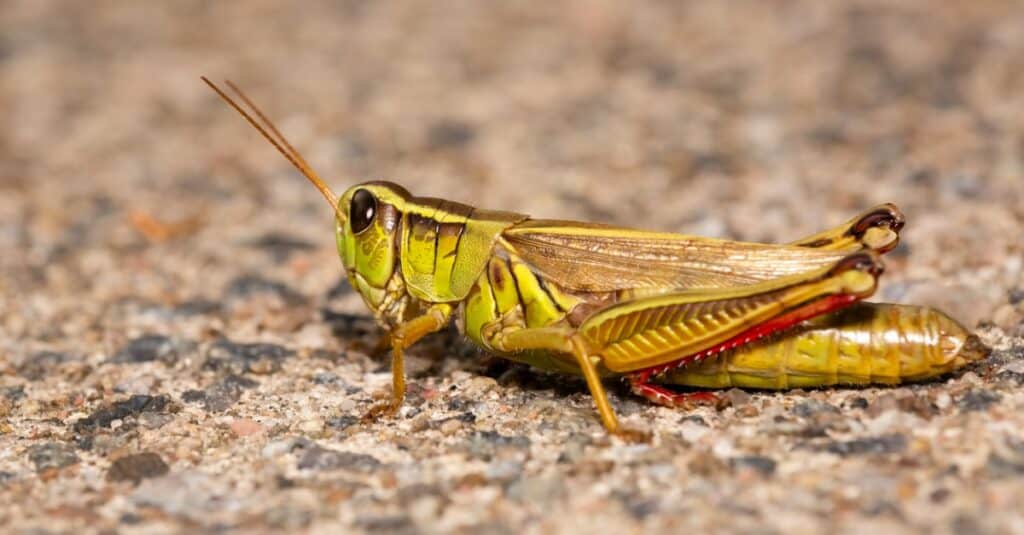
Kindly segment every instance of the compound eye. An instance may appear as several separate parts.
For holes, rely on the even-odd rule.
[[[352,231],[357,234],[367,229],[374,219],[377,211],[376,200],[373,195],[366,190],[361,189],[355,192],[350,203],[349,212],[349,218]]]

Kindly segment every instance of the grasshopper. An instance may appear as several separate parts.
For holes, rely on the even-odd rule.
[[[839,226],[788,244],[760,244],[613,227],[598,224],[532,218],[518,213],[487,210],[447,200],[414,196],[399,184],[376,180],[352,186],[338,198],[273,124],[232,82],[226,83],[252,113],[203,76],[206,82],[320,191],[334,211],[338,251],[348,279],[386,333],[392,356],[392,391],[390,401],[371,409],[371,416],[391,415],[400,408],[406,391],[403,352],[425,336],[454,323],[467,338],[489,352],[544,369],[583,375],[605,429],[631,440],[645,435],[619,424],[602,380],[616,377],[624,379],[634,393],[660,405],[679,406],[716,399],[708,392],[677,392],[665,386],[784,388],[848,383],[888,383],[923,379],[943,374],[983,355],[982,345],[960,325],[943,314],[927,308],[856,304],[875,293],[883,267],[880,256],[896,247],[905,218],[894,205],[886,204],[869,209]]]

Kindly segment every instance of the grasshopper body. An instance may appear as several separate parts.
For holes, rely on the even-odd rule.
[[[933,376],[968,360],[952,358],[919,374],[905,367],[887,375],[873,371],[888,354],[927,355],[939,342],[924,334],[948,329],[948,318],[922,309],[880,305],[856,309],[871,311],[867,319],[832,313],[873,294],[883,269],[879,256],[896,246],[904,217],[893,205],[880,205],[837,227],[786,245],[737,242],[565,221],[534,219],[522,214],[484,210],[445,200],[416,197],[397,184],[378,181],[351,186],[338,200],[299,154],[241,92],[231,86],[261,121],[262,125],[212,83],[208,82],[320,190],[335,211],[337,246],[349,280],[388,335],[392,351],[393,393],[391,402],[377,412],[395,412],[405,392],[403,351],[422,337],[455,322],[469,339],[493,353],[557,371],[583,374],[607,430],[635,437],[619,426],[604,389],[601,378],[622,376],[636,393],[663,405],[680,405],[703,395],[674,393],[661,385],[785,387],[826,385],[838,382],[889,382]],[[820,366],[800,367],[800,355],[842,355],[837,364],[827,358]],[[877,344],[867,341],[876,336],[895,340]],[[845,373],[867,367],[867,374]]]

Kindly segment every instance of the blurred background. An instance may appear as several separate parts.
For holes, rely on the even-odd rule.
[[[381,178],[400,182],[416,193],[527,213],[758,241],[786,240],[834,224],[873,203],[894,201],[908,213],[907,266],[892,270],[893,279],[948,276],[959,270],[1000,269],[1010,250],[1020,253],[1023,201],[1024,10],[1015,2],[853,2],[835,6],[811,2],[649,3],[640,8],[615,2],[516,3],[502,6],[457,1],[441,9],[428,3],[310,2],[299,7],[276,2],[136,4],[14,1],[3,12],[0,112],[8,126],[1,135],[3,244],[8,268],[56,269],[54,254],[133,246],[143,238],[123,224],[136,212],[167,223],[196,221],[190,237],[218,251],[275,229],[322,248],[331,242],[330,218],[314,190],[198,80],[198,75],[232,79],[248,91],[338,192],[358,181]],[[180,271],[154,268],[152,284],[181,292]]]
[[[40,351],[69,351],[90,362],[100,362],[136,335],[167,331],[201,341],[224,335],[309,349],[345,347],[344,336],[325,336],[321,308],[358,318],[367,313],[346,289],[333,246],[331,213],[315,190],[198,79],[233,79],[257,102],[337,193],[362,180],[388,179],[415,193],[530,214],[746,240],[788,241],[836,224],[875,203],[894,202],[908,215],[903,244],[888,260],[879,299],[941,306],[962,321],[1020,335],[1024,290],[1024,8],[1018,1],[932,2],[925,1],[541,2],[148,2],[6,1],[0,15],[0,356],[10,373]],[[99,369],[89,376],[105,400],[117,382]],[[152,373],[173,392],[187,387],[171,369]],[[253,295],[270,295],[273,302],[252,304]]]

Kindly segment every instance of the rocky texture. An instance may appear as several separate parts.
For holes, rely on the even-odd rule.
[[[4,3],[0,24],[0,297],[0,526],[27,533],[361,531],[370,532],[739,531],[750,532],[1021,532],[1024,487],[1024,11],[1018,2],[709,2],[395,3],[373,2],[83,3],[25,0]],[[201,74],[238,81],[337,191],[365,179],[395,179],[416,193],[548,217],[573,218],[747,240],[790,241],[837,223],[873,203],[896,201],[908,215],[905,240],[889,257],[878,299],[939,306],[974,328],[996,351],[990,359],[952,377],[911,387],[774,392],[728,391],[719,407],[675,410],[650,406],[613,386],[613,403],[628,424],[652,431],[650,444],[626,444],[603,433],[581,380],[543,375],[487,356],[442,333],[409,351],[410,395],[396,419],[361,421],[390,385],[387,360],[372,355],[379,333],[343,278],[334,248],[330,210],[314,190],[197,79]]]

